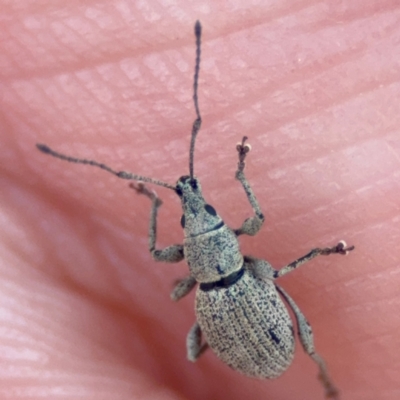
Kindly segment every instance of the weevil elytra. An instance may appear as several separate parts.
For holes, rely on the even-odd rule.
[[[209,346],[220,359],[235,370],[251,377],[262,378],[277,378],[291,365],[294,354],[295,335],[292,321],[284,302],[294,314],[301,343],[305,351],[317,364],[320,378],[327,397],[338,399],[338,392],[329,376],[323,359],[315,352],[312,329],[303,314],[289,295],[275,283],[276,279],[294,270],[301,265],[320,255],[339,254],[345,255],[355,247],[349,247],[342,241],[330,248],[317,248],[279,270],[275,269],[266,261],[241,254],[237,237],[244,234],[252,236],[259,231],[265,219],[258,202],[244,174],[245,159],[250,149],[245,136],[237,146],[238,160],[236,178],[241,184],[254,213],[253,217],[247,218],[239,229],[232,229],[227,226],[213,207],[204,200],[199,180],[194,174],[194,154],[196,138],[202,123],[198,102],[198,81],[200,65],[201,39],[201,24],[197,21],[195,25],[196,55],[193,98],[196,117],[192,127],[189,157],[189,175],[181,176],[174,185],[151,178],[122,171],[116,171],[104,164],[95,161],[72,157],[56,152],[42,144],[36,145],[40,151],[66,161],[96,166],[124,179],[138,181],[137,185],[131,182],[130,187],[149,198],[152,202],[149,231],[149,249],[154,260],[174,263],[185,259],[191,273],[176,284],[171,294],[172,300],[178,300],[185,296],[197,285],[195,307],[196,321],[187,335],[187,358],[194,362]],[[161,249],[156,249],[156,227],[158,210],[162,203],[154,191],[150,191],[143,182],[154,184],[173,190],[180,199],[183,211],[181,225],[184,231],[184,243]]]

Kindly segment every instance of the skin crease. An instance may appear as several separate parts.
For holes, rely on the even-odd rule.
[[[16,1],[0,3],[3,17],[0,44],[1,79],[0,228],[0,398],[5,399],[276,399],[323,399],[323,391],[316,378],[317,369],[298,344],[294,363],[282,377],[273,381],[254,381],[227,368],[209,351],[194,365],[186,360],[185,337],[194,320],[192,294],[175,305],[168,297],[174,280],[187,274],[186,264],[168,265],[153,262],[147,250],[149,199],[136,195],[125,182],[94,168],[69,164],[40,154],[34,147],[38,141],[71,155],[96,159],[109,165],[173,183],[188,171],[189,136],[195,113],[191,100],[195,45],[192,25],[198,18],[204,27],[199,96],[203,122],[195,153],[195,174],[200,178],[206,198],[233,228],[252,213],[240,184],[234,178],[237,160],[235,145],[246,134],[252,146],[245,170],[267,220],[257,237],[240,239],[244,253],[267,259],[278,269],[315,247],[331,246],[343,239],[357,248],[350,256],[320,257],[280,280],[281,284],[297,302],[313,326],[317,350],[324,358],[344,400],[398,399],[400,366],[399,272],[400,234],[400,66],[398,60],[400,41],[400,9],[396,1],[310,2],[293,1],[249,2],[176,3],[120,1],[86,2]],[[182,241],[179,199],[169,189],[155,188],[164,202],[160,212],[158,238],[159,247]]]

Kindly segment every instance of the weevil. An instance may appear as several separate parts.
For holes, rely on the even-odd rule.
[[[264,217],[256,197],[244,173],[246,157],[250,149],[245,136],[236,147],[238,154],[238,164],[235,176],[242,186],[255,216],[246,219],[238,229],[232,229],[226,225],[213,207],[205,201],[199,180],[194,174],[194,154],[196,138],[202,123],[198,101],[198,82],[200,67],[201,41],[201,25],[198,20],[195,25],[196,55],[193,90],[193,98],[196,117],[192,127],[189,155],[189,175],[181,176],[174,185],[155,179],[123,171],[117,171],[97,161],[72,157],[59,153],[42,144],[36,144],[39,150],[54,157],[74,163],[86,164],[98,167],[123,179],[137,181],[129,184],[137,193],[147,196],[152,202],[149,229],[149,249],[154,260],[173,263],[185,260],[189,268],[189,275],[177,282],[170,296],[176,301],[184,297],[197,285],[195,304],[196,321],[188,333],[186,343],[188,360],[195,362],[209,347],[228,366],[250,377],[261,378],[277,378],[289,367],[294,357],[295,335],[292,321],[286,306],[291,309],[295,317],[300,341],[305,351],[317,364],[321,381],[327,397],[338,399],[338,392],[328,374],[324,359],[315,351],[312,329],[302,312],[285,290],[276,284],[276,279],[294,270],[303,264],[320,255],[340,254],[344,255],[353,250],[354,246],[347,247],[343,240],[331,248],[316,248],[277,271],[267,261],[241,254],[238,238],[242,234],[254,236],[264,224]],[[143,182],[165,187],[174,191],[180,199],[183,211],[180,222],[184,232],[184,244],[177,244],[161,249],[156,248],[156,231],[158,210],[162,202],[155,192],[148,189]]]

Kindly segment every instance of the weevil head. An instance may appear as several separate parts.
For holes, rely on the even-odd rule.
[[[175,190],[181,200],[183,212],[181,220],[181,224],[184,230],[185,237],[193,237],[213,230],[219,227],[223,222],[212,206],[206,203],[203,197],[200,183],[196,177],[183,176],[177,181]]]

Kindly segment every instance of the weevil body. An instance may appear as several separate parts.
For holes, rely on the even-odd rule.
[[[294,353],[295,336],[292,322],[285,304],[293,311],[296,321],[297,329],[303,348],[318,365],[320,379],[324,386],[327,397],[338,399],[338,393],[329,376],[323,359],[315,352],[311,327],[298,307],[286,292],[275,283],[276,279],[294,270],[304,263],[320,255],[345,254],[354,249],[341,242],[330,248],[317,248],[279,270],[274,269],[268,262],[249,256],[243,256],[239,248],[238,236],[245,234],[253,236],[259,231],[265,219],[258,202],[244,174],[245,159],[251,147],[246,144],[246,137],[237,145],[238,159],[236,178],[241,184],[254,213],[253,217],[246,219],[239,229],[230,229],[218,215],[215,209],[204,200],[199,181],[194,175],[194,155],[195,141],[201,125],[197,93],[200,59],[201,25],[197,21],[195,26],[196,46],[196,56],[193,98],[197,117],[194,122],[192,130],[189,157],[189,175],[184,175],[173,185],[151,178],[122,171],[116,171],[104,164],[95,161],[67,156],[54,151],[44,144],[36,145],[40,151],[70,162],[92,165],[105,170],[123,179],[141,181],[137,184],[129,185],[138,192],[150,198],[152,202],[149,231],[149,249],[155,261],[178,262],[185,259],[189,267],[190,274],[176,284],[171,294],[172,299],[178,300],[186,295],[197,285],[195,310],[196,320],[187,337],[187,357],[194,362],[209,346],[220,359],[234,369],[252,377],[261,378],[277,378],[291,365]],[[158,210],[162,203],[155,193],[149,190],[142,182],[146,182],[172,189],[179,196],[183,212],[181,223],[184,233],[184,243],[156,250],[156,226]]]
[[[275,378],[281,375],[291,363],[294,355],[294,338],[292,322],[288,312],[279,296],[272,279],[265,279],[258,277],[254,270],[254,260],[245,258],[241,275],[235,284],[229,284],[225,287],[215,288],[210,285],[197,290],[196,297],[196,318],[209,346],[213,349],[220,359],[233,368],[249,376],[259,378]]]

